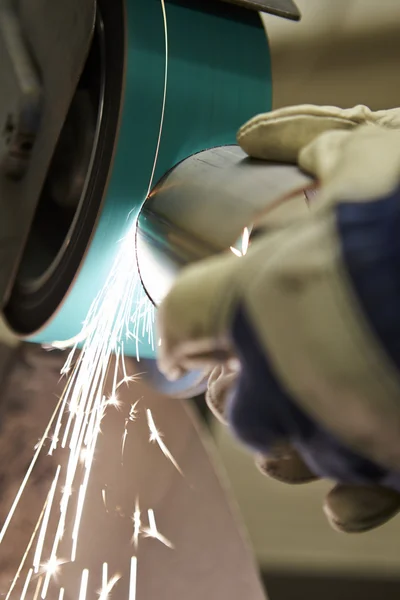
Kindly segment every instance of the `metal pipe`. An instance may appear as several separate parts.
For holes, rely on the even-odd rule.
[[[137,240],[136,248],[139,271],[144,288],[153,303],[157,306],[168,292],[180,270],[186,265],[227,250],[237,241],[245,226],[251,226],[256,216],[271,203],[293,192],[310,186],[311,179],[293,165],[267,163],[251,159],[237,146],[232,145],[209,149],[189,157],[165,175],[153,190],[143,207],[138,219]]]

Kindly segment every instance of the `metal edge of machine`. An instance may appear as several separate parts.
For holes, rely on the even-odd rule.
[[[293,0],[221,0],[223,1],[233,3],[248,9],[267,13],[284,18],[297,21],[301,19],[301,13]]]

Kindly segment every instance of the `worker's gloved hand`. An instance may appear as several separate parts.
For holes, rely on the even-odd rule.
[[[342,109],[332,106],[299,105],[286,107],[267,113],[258,115],[246,123],[238,133],[238,142],[247,153],[253,157],[268,160],[297,163],[299,151],[313,141],[322,133],[329,131],[350,131],[362,125],[371,124],[395,130],[400,128],[400,108],[372,112],[368,107],[361,105],[348,109]]]
[[[329,522],[334,529],[348,533],[357,533],[367,531],[381,525],[398,513],[400,509],[400,494],[394,490],[380,486],[372,486],[336,484],[325,498],[323,508]],[[255,462],[261,473],[282,483],[294,485],[309,483],[319,479],[310,469],[294,446],[289,443],[280,443],[271,449],[268,456],[260,454],[256,457]],[[225,425],[229,425],[228,407],[229,397],[233,391],[239,376],[239,370],[231,368],[227,365],[218,365],[210,375],[206,397],[207,404],[216,418]]]
[[[178,376],[192,367],[210,368],[238,356],[242,367],[225,403],[227,420],[238,436],[263,457],[263,470],[282,480],[307,480],[320,475],[342,483],[328,497],[326,509],[334,526],[349,531],[365,530],[384,522],[400,508],[400,327],[400,294],[396,278],[399,271],[400,249],[397,239],[400,222],[400,137],[398,112],[372,113],[362,106],[345,112],[334,108],[296,107],[257,117],[240,129],[237,141],[253,157],[292,162],[298,157],[299,164],[318,179],[322,187],[309,212],[301,210],[298,218],[290,218],[290,205],[297,214],[298,206],[294,200],[275,207],[286,215],[280,219],[267,211],[258,225],[257,235],[246,256],[239,259],[228,255],[210,259],[185,270],[159,310],[159,324],[162,340],[160,367],[168,376]],[[210,387],[224,385],[215,374]]]

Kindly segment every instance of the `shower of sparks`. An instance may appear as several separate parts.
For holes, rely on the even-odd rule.
[[[174,545],[163,535],[159,531],[157,527],[154,512],[151,508],[148,511],[149,528],[143,529],[143,533],[148,537],[158,540],[160,542],[170,549],[174,549]]]
[[[183,472],[179,465],[165,444],[162,439],[162,434],[157,428],[155,424],[151,409],[146,409],[148,426],[150,432],[150,436],[149,441],[157,443],[164,456],[166,456],[174,466],[179,473],[183,476]]]
[[[154,351],[155,341],[153,336],[154,310],[143,291],[138,274],[135,253],[136,220],[130,213],[127,218],[126,230],[117,247],[115,258],[105,283],[90,307],[80,333],[70,340],[54,342],[52,348],[71,349],[60,375],[67,379],[63,393],[41,439],[34,449],[34,455],[8,514],[0,531],[0,544],[2,543],[39,457],[48,441],[47,455],[53,456],[56,451],[66,451],[68,459],[67,464],[58,467],[42,510],[6,599],[10,600],[17,581],[21,576],[29,555],[33,555],[20,600],[26,597],[34,574],[39,574],[33,600],[46,599],[50,585],[66,561],[59,558],[60,542],[70,544],[71,562],[76,560],[79,547],[79,535],[90,477],[102,423],[109,409],[123,407],[117,393],[123,384],[135,383],[143,373],[128,375],[125,363],[125,344],[135,345],[137,361],[140,361],[140,340],[146,337]],[[159,131],[147,194],[151,191],[156,171],[163,130],[166,105],[168,78],[168,31],[165,0],[160,0],[165,34],[165,72]],[[158,531],[153,510],[148,511],[149,527],[142,530],[140,507],[137,499],[133,519],[133,533],[132,542],[137,552],[140,534],[157,539],[168,547],[174,546]],[[162,439],[162,434],[157,430],[151,411],[146,410],[151,442],[156,442],[163,453],[179,472],[183,473]],[[117,574],[108,580],[108,564],[103,563],[101,600],[107,600],[121,576]],[[133,556],[130,561],[129,600],[136,600],[137,574],[137,557]],[[123,457],[129,425],[136,420],[139,400],[132,404],[124,423],[122,450]],[[83,569],[78,600],[87,600],[89,578],[89,569]],[[52,533],[50,554],[45,556],[50,524],[55,519],[56,527]],[[105,392],[106,380],[110,374],[113,383],[108,396]],[[102,499],[107,512],[106,489],[102,488]],[[60,588],[58,599],[64,600],[65,588]],[[55,501],[60,490],[60,501]],[[36,547],[33,553],[35,539]]]
[[[231,252],[234,254],[238,257],[242,257],[246,255],[249,247],[250,237],[250,232],[249,230],[246,226],[243,231],[242,237],[241,250],[239,250],[232,246],[230,248]]]
[[[131,559],[130,575],[129,596],[128,600],[136,600],[137,584],[137,557],[133,556]]]

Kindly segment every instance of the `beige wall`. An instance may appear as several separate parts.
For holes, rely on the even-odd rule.
[[[325,494],[333,484],[326,482],[320,482],[297,486],[285,485],[262,476],[255,467],[252,457],[237,444],[223,427],[216,425],[215,431],[218,448],[247,527],[254,550],[260,563],[271,569],[286,570],[294,569],[332,573],[349,571],[353,573],[389,576],[400,573],[400,516],[381,528],[366,534],[347,535],[333,531],[328,524],[322,511],[322,503]]]
[[[306,102],[347,106],[359,103],[369,104],[372,108],[386,108],[400,105],[400,0],[295,0],[304,16],[299,24],[271,16],[264,17],[272,51],[274,92],[275,107]]]

